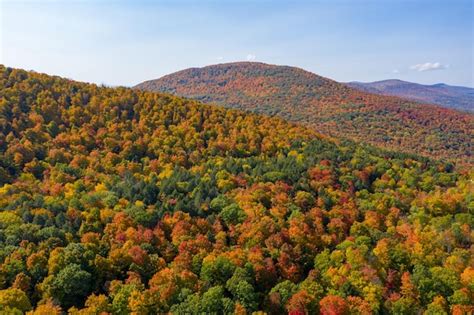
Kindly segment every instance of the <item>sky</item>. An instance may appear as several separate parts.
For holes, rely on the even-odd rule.
[[[63,76],[72,79],[114,86],[119,85],[130,86],[187,68],[236,61],[256,61],[274,64],[296,66],[338,81],[374,81],[394,78],[426,84],[442,83],[474,87],[474,13],[472,0],[399,0],[265,1],[208,1],[118,1],[98,0],[40,1],[0,0],[0,64]]]

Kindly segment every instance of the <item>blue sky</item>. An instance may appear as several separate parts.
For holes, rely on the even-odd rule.
[[[340,1],[223,1],[34,1],[0,0],[1,25],[0,38],[0,64],[34,70],[90,82],[129,86],[186,68],[225,62],[249,60],[296,66],[339,81],[371,81],[393,78],[429,84],[442,82],[457,85],[474,86],[473,0],[424,1],[393,0],[365,1],[352,0]]]

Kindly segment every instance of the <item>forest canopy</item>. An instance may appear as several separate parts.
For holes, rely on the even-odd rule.
[[[401,152],[413,153],[437,159],[443,158],[474,166],[473,146],[474,115],[429,104],[423,104],[397,97],[377,95],[351,88],[343,84],[296,67],[271,65],[259,62],[233,62],[197,68],[191,68],[176,72],[155,80],[146,81],[137,85],[137,89],[169,93],[231,108],[244,110],[282,118],[308,126],[321,133],[339,138],[346,138]]]
[[[466,314],[473,311],[474,276],[472,244],[474,219],[473,173],[449,163],[324,137],[307,128],[273,118],[206,105],[169,95],[120,88],[111,88],[0,66],[0,314],[31,314],[147,314],[166,313],[181,314],[222,313],[249,314],[260,311],[270,314],[449,314]]]

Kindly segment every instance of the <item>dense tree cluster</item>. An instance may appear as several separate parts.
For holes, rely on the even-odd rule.
[[[278,119],[209,106],[171,96],[118,88],[107,88],[0,66],[0,313],[28,314],[152,314],[161,313],[188,314],[249,314],[260,311],[269,314],[415,314],[465,314],[473,310],[474,276],[472,245],[474,218],[473,175],[467,170],[459,170],[450,164],[410,155],[387,152],[349,142],[324,138],[310,130]]]
[[[166,92],[228,107],[279,117],[295,122],[302,123],[326,135],[346,138],[394,150],[418,154],[434,158],[447,158],[468,164],[474,165],[472,131],[474,127],[474,115],[436,106],[418,103],[395,97],[371,94],[353,89],[345,85],[303,70],[298,68],[251,62],[237,62],[183,70],[156,80],[147,81],[137,85],[137,88],[150,91]]]

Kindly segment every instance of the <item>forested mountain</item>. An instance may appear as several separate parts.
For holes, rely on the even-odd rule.
[[[395,150],[420,154],[436,158],[449,158],[465,163],[472,163],[474,115],[427,104],[422,104],[395,97],[375,95],[350,88],[345,85],[297,68],[285,66],[278,66],[252,62],[239,62],[188,69],[137,85],[138,89],[170,93],[199,100],[208,103],[215,103],[231,108],[242,109],[274,116],[280,116],[290,121],[303,123],[324,134],[352,139]]]
[[[277,314],[466,314],[471,311],[474,289],[473,247],[474,203],[472,174],[451,164],[406,154],[388,152],[342,140],[338,141],[321,136],[310,129],[273,118],[206,105],[172,96],[124,88],[108,88],[0,66],[0,313],[5,314],[130,314],[250,314],[255,311]]]
[[[346,83],[348,86],[371,93],[396,96],[405,98],[425,103],[436,104],[446,107],[460,110],[474,112],[474,88],[456,86],[452,86],[444,84],[425,85],[393,79],[373,82],[352,82]]]

